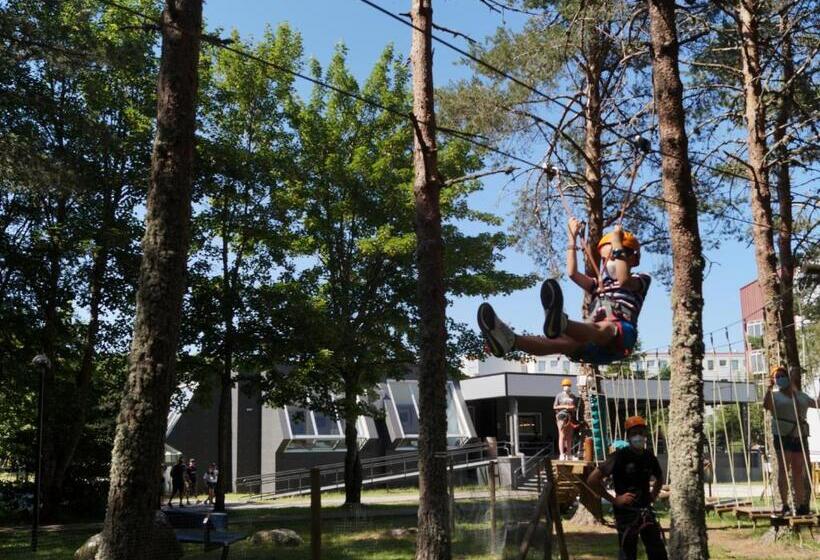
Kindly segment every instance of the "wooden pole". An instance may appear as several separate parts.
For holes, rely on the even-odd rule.
[[[489,477],[490,501],[490,521],[491,529],[490,542],[491,554],[495,554],[496,548],[496,533],[497,529],[496,510],[496,472],[497,466],[496,461],[490,461],[488,469]]]
[[[311,560],[321,560],[321,536],[322,532],[321,527],[321,475],[319,467],[315,467],[310,470],[311,492]]]
[[[432,31],[433,23],[432,0],[412,0],[410,13],[413,26],[411,50],[412,73],[414,142],[413,156],[414,166],[413,190],[415,206],[416,258],[418,297],[418,378],[420,423],[418,444],[419,460],[419,500],[416,560],[445,560],[451,557],[450,547],[447,494],[446,384],[447,380],[446,353],[447,336],[444,255],[440,201],[442,183],[437,164],[436,128],[434,104]]]
[[[555,531],[559,546],[560,555],[562,560],[569,560],[569,557],[563,530],[562,521],[557,496],[557,488],[551,461],[548,457],[544,464],[548,485],[550,489],[549,496],[549,502],[550,516],[555,526]]]
[[[453,538],[455,531],[455,495],[454,472],[454,466],[451,458],[449,464],[448,480],[449,498],[449,518],[450,538]]]
[[[519,560],[525,560],[531,546],[540,519],[542,515],[548,515],[549,508],[550,494],[552,489],[548,480],[543,492],[541,492],[537,506],[532,518],[526,530],[519,549]],[[549,522],[546,526],[548,536],[551,536],[551,527]]]

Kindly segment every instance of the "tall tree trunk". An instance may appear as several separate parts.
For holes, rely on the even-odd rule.
[[[673,329],[671,360],[671,386],[669,440],[674,443],[669,450],[669,466],[672,484],[670,501],[672,522],[669,546],[670,558],[698,560],[709,557],[706,526],[703,469],[704,434],[703,429],[704,404],[702,375],[703,345],[702,310],[703,306],[702,287],[704,262],[698,224],[697,202],[692,182],[683,104],[683,87],[680,78],[678,60],[679,48],[676,25],[674,0],[649,0],[654,93],[660,132],[660,146],[662,154],[662,182],[670,233],[674,276],[672,289]]]
[[[83,352],[79,370],[76,375],[72,402],[67,404],[72,412],[61,429],[65,434],[62,444],[55,454],[56,463],[50,480],[46,480],[46,490],[47,502],[54,505],[58,504],[61,500],[66,474],[84,432],[91,394],[94,360],[100,324],[100,315],[105,277],[109,260],[110,236],[114,221],[116,202],[121,197],[108,185],[103,194],[102,225],[93,250],[92,265],[89,280],[90,295],[89,302],[89,320],[83,344]]]
[[[97,559],[102,560],[144,560],[158,501],[158,468],[164,457],[163,447],[170,396],[172,392],[190,234],[192,167],[195,147],[196,97],[198,82],[199,36],[202,20],[202,0],[167,0],[162,16],[162,53],[158,80],[157,129],[153,151],[136,307],[136,316],[129,360],[127,391],[121,404],[113,450],[107,513]]]
[[[781,270],[781,302],[780,311],[783,322],[782,334],[784,341],[786,361],[790,366],[798,387],[802,387],[802,379],[794,316],[794,272],[796,264],[792,251],[792,238],[793,226],[789,144],[786,138],[788,125],[792,116],[793,104],[793,90],[792,83],[795,73],[792,49],[792,38],[788,8],[784,6],[781,16],[779,26],[782,37],[781,57],[783,61],[782,78],[785,87],[780,93],[780,103],[776,117],[773,138],[775,145],[778,201],[780,221],[778,239],[779,259]]]
[[[748,171],[750,186],[750,202],[754,224],[752,228],[759,283],[764,303],[764,341],[769,368],[779,363],[785,356],[781,331],[780,298],[781,294],[777,268],[778,264],[774,246],[773,233],[774,229],[771,200],[771,193],[766,156],[767,151],[766,136],[766,112],[762,94],[762,73],[760,64],[757,10],[758,0],[739,0],[738,5],[738,15],[745,104],[745,117],[747,129],[748,157]]]
[[[356,418],[355,414],[351,417],[345,417],[345,468],[344,472],[345,488],[345,505],[356,505],[361,503],[361,498],[362,480],[363,482],[361,459],[358,444],[358,433],[356,425]]]
[[[431,35],[433,13],[431,0],[413,0],[411,14],[413,26],[411,54],[413,81],[414,147],[414,186],[417,247],[418,293],[420,340],[419,392],[420,400],[419,469],[419,487],[420,491],[416,556],[417,560],[445,560],[450,558],[450,546],[446,460],[446,382],[445,353],[446,341],[443,254],[444,250],[441,229],[440,196],[441,182],[437,169]]]
[[[225,495],[232,478],[232,432],[231,428],[232,394],[233,383],[232,379],[235,336],[235,293],[238,274],[240,256],[237,255],[236,268],[232,269],[229,262],[230,244],[229,233],[222,235],[222,306],[224,337],[222,348],[222,368],[219,376],[220,384],[220,394],[217,425],[217,456],[219,473],[215,490],[215,498],[214,511],[225,512]],[[229,232],[230,214],[227,201],[223,201],[223,232]]]
[[[231,450],[232,446],[232,431],[231,427],[232,413],[232,391],[233,387],[232,374],[232,350],[226,352],[227,356],[224,360],[223,369],[220,375],[220,397],[218,411],[218,434],[217,446],[218,466],[219,470],[217,484],[215,490],[215,498],[214,511],[225,512],[225,494],[229,490],[233,479]]]

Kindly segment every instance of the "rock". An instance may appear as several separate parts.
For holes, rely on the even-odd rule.
[[[154,521],[151,538],[147,539],[149,543],[148,548],[148,557],[154,560],[177,560],[184,555],[181,546],[177,541],[174,531],[163,512],[157,511]],[[74,554],[74,560],[93,560],[100,545],[101,534],[95,534],[86,541]]]
[[[94,560],[94,557],[98,549],[101,536],[99,533],[92,536],[78,549],[76,551],[74,555],[74,560]]]
[[[250,542],[255,545],[272,543],[278,546],[299,546],[303,544],[303,540],[295,531],[288,529],[273,529],[271,530],[264,530],[255,532],[251,537]]]
[[[416,527],[411,527],[409,528],[401,528],[391,529],[386,532],[386,536],[397,539],[401,538],[405,538],[409,536],[414,535],[418,532]]]

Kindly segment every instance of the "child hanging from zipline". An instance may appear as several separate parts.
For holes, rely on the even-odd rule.
[[[567,249],[567,273],[571,280],[592,296],[589,312],[589,320],[584,322],[569,320],[563,309],[563,295],[557,280],[549,279],[542,284],[540,295],[545,317],[543,330],[545,336],[516,335],[511,328],[497,317],[491,305],[483,302],[478,310],[478,323],[491,352],[495,357],[502,357],[513,350],[533,355],[564,354],[572,360],[599,365],[605,365],[622,359],[630,354],[637,340],[637,320],[652,279],[645,273],[632,273],[632,268],[640,264],[640,244],[635,236],[616,225],[612,232],[602,237],[598,245],[601,258],[600,279],[578,271],[576,256],[576,241],[582,229],[582,223],[571,217],[569,224],[569,245]]]

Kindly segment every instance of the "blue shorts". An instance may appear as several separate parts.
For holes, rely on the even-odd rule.
[[[606,365],[623,359],[629,355],[637,342],[637,329],[633,323],[620,319],[612,320],[618,328],[618,334],[608,346],[600,346],[591,342],[587,343],[570,357],[574,361],[584,362],[593,365]]]

